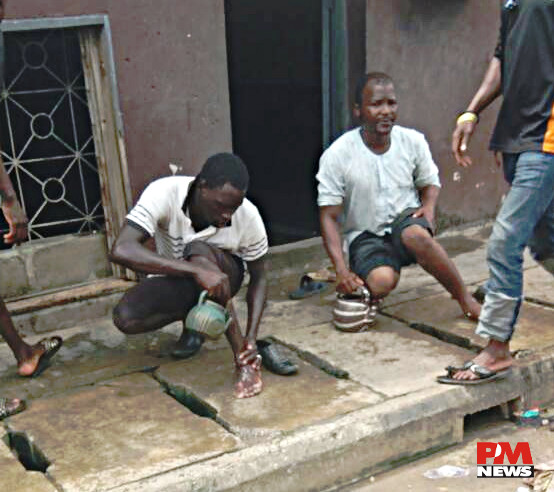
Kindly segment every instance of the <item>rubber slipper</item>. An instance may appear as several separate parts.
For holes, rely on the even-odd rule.
[[[291,361],[289,359],[278,344],[269,342],[265,340],[258,340],[256,343],[258,352],[262,358],[262,363],[265,368],[274,373],[280,375],[290,375],[298,373],[298,366]]]
[[[0,398],[0,420],[13,415],[17,414],[21,412],[26,409],[26,404],[24,400],[19,400],[19,403],[15,406],[11,406],[10,403],[12,403],[17,399]]]
[[[477,376],[477,379],[463,380],[452,378],[453,374],[449,370],[447,375],[437,377],[437,382],[444,384],[463,385],[476,385],[485,383],[496,380],[502,379],[508,376],[511,372],[511,367],[502,370],[494,371],[474,363],[470,366],[461,370],[470,370],[473,374]]]
[[[324,292],[328,288],[328,284],[324,282],[314,281],[309,275],[305,275],[301,278],[299,288],[289,293],[289,298],[295,300],[301,299]]]
[[[47,338],[40,340],[38,344],[43,346],[44,351],[39,358],[37,365],[34,372],[29,375],[31,377],[38,377],[43,371],[49,367],[51,359],[59,350],[63,344],[62,338],[57,336]]]

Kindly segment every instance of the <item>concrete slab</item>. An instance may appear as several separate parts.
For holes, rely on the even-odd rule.
[[[307,328],[301,326],[291,327],[284,327],[275,335],[278,339],[290,346],[313,354],[339,368],[347,371],[351,379],[387,397],[392,397],[420,390],[427,387],[436,385],[435,377],[440,374],[443,368],[457,360],[466,360],[472,357],[472,353],[463,349],[440,341],[411,329],[404,324],[383,316],[378,316],[377,326],[366,333],[345,333],[337,331],[330,322]]]
[[[446,293],[384,308],[385,313],[409,323],[425,325],[439,336],[463,345],[485,346],[486,340],[474,335],[475,323],[467,320],[463,317],[457,304]],[[524,350],[535,350],[554,345],[554,309],[524,302],[521,309],[515,333],[510,346],[513,351]]]
[[[236,448],[238,440],[214,422],[194,415],[174,399],[162,392],[158,383],[149,375],[137,374],[119,378],[103,385],[34,402],[30,409],[10,419],[9,432],[26,433],[51,464],[47,470],[56,483],[65,491],[87,492],[112,488],[218,455]]]
[[[11,492],[34,492],[38,491],[45,492],[56,492],[57,489],[51,484],[45,475],[39,472],[25,470],[23,466],[15,457],[5,443],[8,439],[7,434],[0,430],[0,479],[3,490]]]
[[[6,344],[0,343],[0,385],[3,390],[3,396],[9,396],[32,399],[65,391],[69,389],[90,384],[134,372],[154,369],[163,362],[172,360],[169,353],[181,329],[179,324],[175,324],[153,333],[128,337],[117,330],[109,318],[103,318],[93,323],[80,325],[72,329],[51,333],[58,334],[64,338],[64,345],[52,360],[51,366],[38,378],[24,378],[17,376],[15,359]],[[28,337],[29,343],[37,342],[40,336]]]
[[[155,373],[156,378],[168,385],[173,393],[185,398],[193,396],[207,403],[210,410],[233,431],[245,437],[254,437],[275,432],[288,432],[294,429],[315,424],[379,402],[381,397],[368,389],[350,381],[338,380],[303,362],[299,363],[300,367],[297,375],[289,377],[276,376],[267,371],[263,372],[264,389],[261,394],[253,398],[238,400],[233,395],[234,382],[233,378],[232,355],[230,349],[207,351],[190,360],[163,365]]]
[[[526,270],[524,276],[524,295],[527,300],[547,305],[554,308],[554,277],[547,271],[540,267],[537,267]]]

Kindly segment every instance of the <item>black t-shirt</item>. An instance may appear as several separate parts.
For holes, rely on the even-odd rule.
[[[502,68],[502,85],[503,101],[490,145],[490,149],[511,153],[517,153],[532,150],[554,153],[554,0],[507,0],[503,6],[499,41],[494,55],[501,60]]]

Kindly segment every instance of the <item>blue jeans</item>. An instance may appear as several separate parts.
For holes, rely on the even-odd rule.
[[[504,170],[505,176],[511,187],[498,213],[488,245],[487,258],[490,276],[485,286],[486,294],[484,304],[476,331],[478,335],[504,342],[509,341],[512,337],[522,300],[523,273],[522,269],[524,248],[528,245],[536,260],[546,265],[554,259],[554,154],[530,151],[519,154],[504,154]]]

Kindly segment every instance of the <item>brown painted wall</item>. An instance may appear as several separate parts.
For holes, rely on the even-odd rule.
[[[387,72],[395,79],[397,95],[399,99],[399,124],[415,128],[425,133],[436,161],[440,168],[443,187],[439,204],[443,225],[475,220],[494,215],[505,187],[501,171],[495,167],[492,155],[487,149],[498,106],[497,102],[484,113],[470,148],[475,165],[467,171],[457,166],[450,152],[450,139],[454,121],[458,113],[464,109],[477,88],[493,53],[498,34],[500,1],[494,0],[367,0],[367,69]],[[461,179],[454,180],[456,171]]]
[[[173,162],[183,166],[184,173],[195,173],[211,153],[231,150],[231,135],[223,0],[47,0],[6,0],[6,19],[69,16],[88,14],[108,14],[111,26],[117,79],[126,140],[131,186],[135,198],[152,178],[169,173],[168,163]]]

